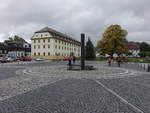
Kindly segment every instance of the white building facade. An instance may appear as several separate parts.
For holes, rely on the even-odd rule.
[[[66,35],[52,29],[47,27],[46,27],[41,30],[34,33],[33,37],[31,39],[31,52],[32,58],[36,58],[40,57],[48,59],[63,59],[65,57],[71,57],[69,56],[73,55],[77,57],[80,57],[80,42],[76,41],[78,40],[73,39],[70,37]]]

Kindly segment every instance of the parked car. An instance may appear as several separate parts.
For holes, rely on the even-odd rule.
[[[9,57],[7,58],[6,59],[7,62],[12,62],[16,60],[10,57]]]
[[[47,59],[44,58],[36,58],[35,61],[43,61]]]
[[[23,61],[32,61],[32,58],[28,58],[26,57],[21,60]]]
[[[0,57],[0,63],[2,61],[3,57]]]
[[[63,61],[73,60],[72,59],[71,57],[66,57],[62,59],[64,60]]]
[[[21,57],[17,57],[16,59],[15,57],[15,61],[22,61],[22,58]]]
[[[3,63],[7,63],[7,59],[3,57],[1,59],[0,57],[0,62]]]

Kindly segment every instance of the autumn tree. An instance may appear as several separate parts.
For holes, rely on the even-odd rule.
[[[88,41],[86,43],[86,58],[87,60],[91,60],[95,59],[96,55],[95,54],[94,46],[89,38],[88,37]]]
[[[115,54],[120,55],[126,53],[125,45],[127,42],[126,38],[127,34],[127,31],[123,29],[122,29],[120,25],[110,25],[105,31],[102,35],[102,39],[98,41],[97,45],[97,49],[98,47],[100,51],[98,52],[102,55],[106,55],[107,54],[111,56],[113,56]]]

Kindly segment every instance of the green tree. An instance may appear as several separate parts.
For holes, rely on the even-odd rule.
[[[126,40],[127,32],[126,30],[122,29],[120,25],[110,25],[105,31],[102,36],[102,39],[98,41],[97,46],[99,49],[100,47],[100,51],[99,51],[101,55],[105,55],[107,54],[111,56],[113,56],[114,52],[115,53],[119,55],[126,53],[125,45],[128,41]]]
[[[95,59],[96,55],[95,56],[95,51],[94,46],[89,38],[88,37],[88,41],[86,43],[86,58],[87,60],[91,60]]]
[[[18,42],[26,42],[24,39],[16,35],[12,38],[13,37],[9,37],[9,39],[4,41],[5,43],[10,42],[15,42],[13,41]]]
[[[140,44],[140,51],[142,52],[146,51],[150,51],[150,45],[148,43],[144,42],[143,42],[141,43]]]
[[[143,51],[139,53],[139,56],[142,57],[150,56],[150,52],[146,51]]]

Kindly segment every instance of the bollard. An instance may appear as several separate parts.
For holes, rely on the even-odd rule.
[[[148,70],[148,65],[147,63],[145,69]]]
[[[71,70],[71,60],[69,60],[68,67],[69,65],[69,70]]]
[[[70,59],[68,65],[71,66],[71,61]]]
[[[147,71],[150,72],[150,65],[148,65],[148,67]]]
[[[142,62],[142,69],[144,69],[144,64]]]

